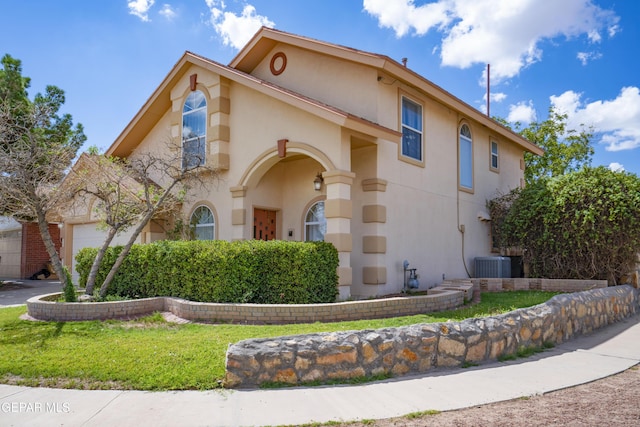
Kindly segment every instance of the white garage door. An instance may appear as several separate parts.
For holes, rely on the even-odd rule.
[[[72,275],[73,281],[76,285],[78,282],[79,275],[76,270],[76,265],[75,256],[82,248],[89,247],[101,247],[106,238],[106,231],[96,229],[98,224],[94,223],[92,224],[78,224],[73,226],[73,241],[72,245],[73,251],[73,270]],[[127,243],[131,235],[131,230],[129,230],[116,236],[112,241],[111,246],[123,245]],[[137,237],[136,243],[140,243],[140,236]]]
[[[0,229],[0,279],[5,278],[20,278],[21,255],[22,241],[22,233],[21,229],[11,230],[6,230]]]

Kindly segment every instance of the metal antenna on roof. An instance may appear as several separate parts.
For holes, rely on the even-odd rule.
[[[490,116],[490,65],[488,62],[487,67],[487,87],[486,94],[487,98],[486,103],[486,113],[489,118]]]

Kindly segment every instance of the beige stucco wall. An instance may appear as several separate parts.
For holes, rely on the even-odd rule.
[[[288,238],[285,232],[291,229],[295,240],[302,239],[303,210],[322,193],[315,192],[312,183],[317,173],[324,171],[326,166],[311,157],[313,152],[304,153],[304,147],[312,147],[324,155],[349,166],[349,157],[345,159],[340,148],[341,134],[340,128],[308,113],[299,110],[240,85],[230,84],[231,108],[229,123],[231,134],[229,146],[230,169],[219,172],[218,176],[210,180],[210,184],[203,188],[194,188],[189,197],[190,202],[185,205],[185,216],[191,213],[193,205],[205,200],[214,205],[218,217],[217,238],[227,240],[235,240],[232,227],[232,210],[245,209],[246,222],[242,228],[242,238],[251,238],[253,234],[252,213],[254,207],[278,211],[278,238]],[[277,153],[277,143],[278,139],[289,139],[289,153],[295,150],[303,153],[280,163]],[[231,189],[237,186],[248,186],[241,207],[234,205]]]
[[[343,61],[284,45],[276,45],[254,72],[256,76],[287,87],[390,128],[400,130],[399,119],[400,96],[405,95],[422,104],[424,116],[424,166],[398,160],[398,144],[378,140],[378,146],[352,151],[351,170],[357,174],[352,191],[354,217],[352,221],[353,249],[351,260],[353,271],[352,294],[364,296],[396,291],[401,288],[403,280],[402,260],[408,259],[413,267],[418,268],[423,285],[434,285],[446,277],[465,277],[467,273],[462,258],[462,235],[459,230],[459,223],[465,226],[465,261],[471,274],[474,256],[490,254],[489,225],[477,219],[478,212],[485,210],[486,200],[498,190],[505,191],[518,185],[522,174],[518,167],[521,150],[509,150],[505,144],[500,144],[501,168],[499,173],[490,171],[489,136],[479,125],[469,122],[473,130],[474,148],[474,194],[459,191],[457,180],[457,136],[460,122],[465,118],[412,87],[405,86],[363,65],[347,64]],[[383,223],[362,223],[362,207],[373,203],[387,206],[387,221]],[[363,285],[363,269],[374,265],[386,267],[388,280],[382,285]],[[387,192],[367,195],[362,192],[362,179],[378,178],[388,181]],[[276,77],[269,71],[269,62],[275,52],[285,52],[288,61],[285,71]],[[375,253],[364,253],[363,241],[376,242]],[[387,251],[381,249],[383,238]]]
[[[360,64],[351,63],[346,67],[344,61],[333,57],[312,52],[296,47],[280,43],[276,45],[252,73],[257,77],[277,84],[320,101],[369,120],[376,121],[378,117],[377,86],[377,70]],[[287,58],[287,66],[281,74],[274,76],[270,70],[270,63],[274,53],[283,52]]]
[[[171,107],[157,118],[156,124],[140,143],[134,154],[149,151],[159,153],[166,152],[165,142],[172,139],[179,142],[182,106],[189,91],[189,76],[197,73],[197,88],[206,93],[209,106],[207,140],[210,145],[207,154],[223,153],[230,163],[206,180],[206,186],[192,189],[182,210],[186,220],[196,207],[203,204],[212,208],[216,222],[216,238],[225,240],[246,239],[253,237],[253,208],[277,210],[278,239],[304,240],[304,214],[315,201],[328,199],[334,214],[329,220],[336,240],[345,247],[340,252],[341,269],[351,283],[350,293],[356,297],[398,292],[403,284],[402,260],[409,260],[411,268],[417,268],[422,288],[440,283],[443,277],[458,278],[473,274],[473,257],[490,255],[489,223],[477,219],[489,198],[520,185],[523,174],[521,169],[522,149],[490,133],[486,127],[438,102],[430,95],[363,64],[358,64],[278,43],[253,71],[256,76],[396,131],[400,131],[400,99],[404,94],[423,106],[423,162],[403,161],[397,143],[356,132],[341,126],[321,113],[298,107],[252,88],[241,79],[221,78],[217,73],[198,66],[190,66],[170,89]],[[474,192],[461,191],[458,187],[458,130],[463,121],[470,126],[473,138]],[[278,51],[287,55],[287,66],[282,74],[273,76],[269,68],[270,59]],[[492,137],[499,143],[500,167],[497,172],[490,169],[490,141]],[[314,191],[312,182],[318,172],[333,175],[320,192]],[[277,141],[287,139],[287,158],[278,158]],[[459,230],[464,225],[464,236]]]

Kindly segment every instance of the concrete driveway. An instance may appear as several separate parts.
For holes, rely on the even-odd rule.
[[[4,280],[0,279],[0,307],[25,304],[28,299],[34,296],[62,291],[62,286],[60,280],[30,280],[8,279]]]

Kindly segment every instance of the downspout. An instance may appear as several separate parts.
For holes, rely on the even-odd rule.
[[[487,64],[487,70],[486,68],[487,78],[487,83],[486,94],[487,98],[486,105],[486,113],[487,117],[490,117],[490,64]]]
[[[469,271],[468,267],[466,263],[465,252],[465,224],[460,224],[460,192],[457,188],[457,228],[461,235],[461,255],[463,264],[468,277],[471,278],[471,275]]]

